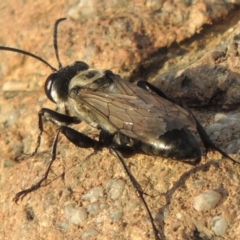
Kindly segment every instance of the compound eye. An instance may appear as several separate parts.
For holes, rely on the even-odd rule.
[[[55,103],[56,103],[56,102],[53,97],[54,93],[54,89],[53,85],[55,80],[57,79],[57,74],[55,73],[53,73],[46,79],[45,84],[45,88],[44,86],[45,92],[46,96],[47,94],[48,99]]]

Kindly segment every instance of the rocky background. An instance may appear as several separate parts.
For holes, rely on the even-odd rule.
[[[113,1],[109,0],[69,1],[65,0],[53,1],[8,1],[0,1],[1,19],[0,45],[20,48],[37,54],[54,66],[58,67],[53,47],[53,25],[58,18],[67,16],[68,20],[60,24],[58,35],[60,58],[64,66],[80,59],[97,69],[110,69],[130,81],[147,80],[153,83],[173,98],[195,107],[210,103],[209,107],[194,109],[194,113],[205,127],[212,140],[234,158],[239,160],[240,128],[238,121],[239,117],[240,55],[240,1],[174,0],[151,0]],[[17,156],[34,150],[38,131],[38,111],[43,107],[55,109],[55,105],[48,100],[43,91],[44,83],[51,70],[40,62],[26,56],[12,52],[0,51],[0,183],[0,211],[2,218],[0,229],[0,239],[154,239],[153,232],[147,215],[119,163],[106,149],[91,157],[92,150],[78,149],[61,136],[58,144],[57,157],[47,182],[42,188],[28,195],[16,204],[12,200],[16,193],[30,186],[42,177],[49,163],[52,140],[57,128],[52,123],[46,122],[40,149],[36,155],[19,163],[15,161]],[[196,168],[171,160],[138,155],[126,160],[131,171],[147,194],[146,199],[155,218],[162,239],[238,239],[240,234],[240,167],[222,158],[219,153],[210,152]],[[75,128],[97,139],[99,133],[83,123]]]

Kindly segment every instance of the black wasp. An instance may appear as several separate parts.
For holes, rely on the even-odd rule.
[[[50,164],[42,179],[31,187],[16,194],[14,200],[17,201],[22,198],[27,194],[41,187],[42,182],[46,180],[52,165],[56,157],[56,151],[59,133],[64,134],[68,140],[77,146],[83,148],[92,148],[98,151],[105,147],[109,148],[111,153],[119,160],[131,181],[149,216],[154,232],[156,239],[160,239],[157,228],[144,196],[144,193],[138,183],[125,164],[124,157],[130,157],[137,153],[159,156],[176,160],[193,165],[197,165],[201,159],[201,153],[199,145],[188,128],[195,128],[198,132],[204,145],[207,150],[211,149],[216,150],[234,163],[238,163],[223,151],[214,145],[199,122],[191,112],[190,110],[179,105],[173,101],[160,90],[147,82],[141,81],[136,85],[129,82],[125,81],[119,76],[108,70],[104,71],[89,68],[88,64],[81,61],[77,61],[73,64],[63,68],[59,58],[57,44],[57,28],[59,23],[66,18],[61,18],[56,21],[54,28],[54,46],[57,59],[59,63],[59,70],[56,69],[40,57],[26,51],[14,48],[0,46],[1,50],[13,51],[30,56],[39,60],[51,68],[53,72],[47,79],[45,83],[45,92],[48,98],[58,106],[58,112],[45,108],[41,109],[38,114],[39,118],[39,126],[40,132],[35,150],[30,156],[34,155],[37,151],[40,145],[41,135],[43,131],[43,117],[50,119],[60,126],[56,133],[53,144]],[[99,139],[95,140],[67,126],[73,124],[78,124],[83,120],[91,126],[100,130]]]

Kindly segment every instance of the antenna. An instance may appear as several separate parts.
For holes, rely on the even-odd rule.
[[[42,62],[46,65],[51,68],[52,71],[57,71],[57,69],[56,69],[45,60],[42,58],[34,54],[27,51],[15,48],[10,47],[0,46],[0,50],[10,51],[15,52],[21,53],[21,54],[29,56],[38,60]],[[57,39],[57,34],[58,26],[60,22],[66,20],[66,18],[60,18],[55,22],[54,29],[53,40],[55,52],[56,57],[59,64],[59,69],[63,68],[59,58],[58,46]]]
[[[63,68],[62,67],[62,65],[60,61],[58,49],[57,36],[57,32],[59,23],[62,21],[66,20],[66,18],[61,18],[57,20],[54,25],[54,33],[53,38],[55,53],[57,60],[59,64],[59,69]]]
[[[52,66],[46,61],[42,58],[34,54],[20,49],[9,47],[0,46],[0,50],[2,50],[16,52],[26,55],[27,55],[36,59],[37,59],[42,62],[46,65],[52,69],[52,71],[57,71],[57,69],[56,69]]]

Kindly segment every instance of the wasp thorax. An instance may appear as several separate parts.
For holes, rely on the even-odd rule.
[[[70,83],[69,86],[69,90],[70,90],[77,86],[78,87],[84,87],[89,84],[93,83],[94,81],[103,77],[104,76],[104,72],[100,70],[94,69],[87,69],[89,70],[82,71],[77,74],[77,75],[72,78]]]

